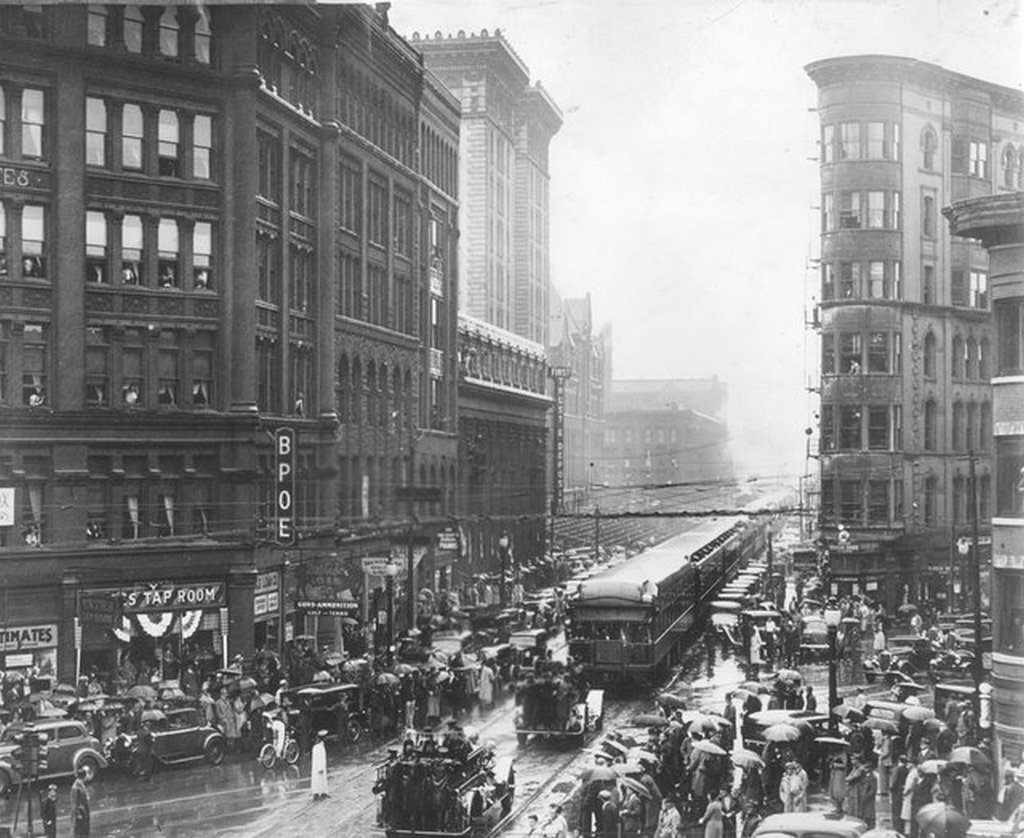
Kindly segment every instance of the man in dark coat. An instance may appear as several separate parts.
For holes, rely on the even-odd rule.
[[[90,830],[90,799],[85,780],[87,773],[84,768],[80,768],[71,789],[71,807],[74,838],[89,838]]]
[[[601,838],[617,838],[619,830],[619,811],[610,790],[605,789],[598,794],[601,806],[598,818],[598,828],[597,835]]]
[[[904,835],[904,825],[901,815],[903,800],[903,789],[909,770],[908,760],[906,754],[900,754],[896,766],[891,774],[890,785],[890,799],[893,830]]]
[[[56,838],[57,832],[57,786],[51,783],[47,788],[47,792],[41,801],[41,817],[45,838]]]

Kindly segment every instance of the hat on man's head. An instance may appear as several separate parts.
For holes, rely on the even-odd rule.
[[[328,731],[326,729],[322,729],[318,731],[317,732],[317,737],[321,739],[325,739],[328,735]]]

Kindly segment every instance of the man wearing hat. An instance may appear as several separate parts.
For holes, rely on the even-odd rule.
[[[311,789],[314,802],[329,797],[327,781],[326,756],[325,740],[327,735],[327,730],[319,730],[316,735],[316,741],[312,749],[311,762]]]
[[[1004,776],[1004,785],[1001,791],[1001,801],[1000,816],[1002,820],[1009,820],[1013,815],[1015,811],[1024,801],[1024,765],[1014,771],[1009,769]]]
[[[41,817],[45,838],[56,838],[57,832],[57,788],[56,784],[48,784],[46,795],[41,799]]]

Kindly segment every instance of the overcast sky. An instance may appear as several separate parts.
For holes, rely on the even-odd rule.
[[[811,374],[804,350],[817,354],[817,337],[804,329],[805,304],[817,290],[817,276],[807,266],[818,251],[818,167],[814,160],[818,128],[815,87],[802,68],[814,60],[841,55],[876,53],[908,56],[1020,90],[1024,79],[1024,31],[1019,0],[533,0],[395,0],[390,23],[401,34],[493,30],[498,27],[562,109],[566,121],[551,145],[551,260],[553,281],[566,297],[591,292],[598,322],[612,322],[615,378],[719,376],[730,388],[730,425],[736,457],[758,475],[799,474],[803,469],[804,432],[817,405],[804,388]]]

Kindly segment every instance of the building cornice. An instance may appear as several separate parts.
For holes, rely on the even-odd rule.
[[[987,248],[999,245],[1024,243],[1024,192],[1003,193],[958,201],[942,210],[943,215],[949,220],[952,233],[958,236],[980,239]]]

